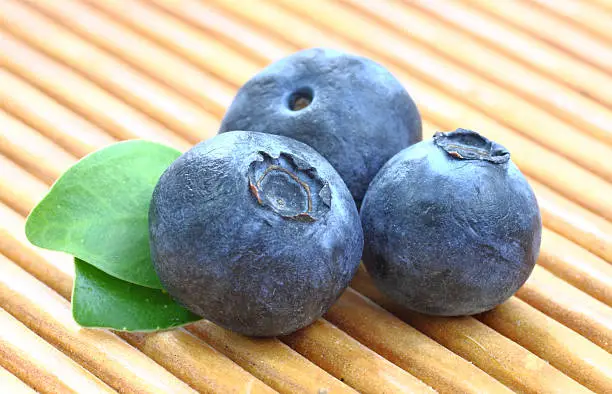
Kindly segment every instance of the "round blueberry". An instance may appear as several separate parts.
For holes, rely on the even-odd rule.
[[[381,65],[362,57],[328,49],[316,48],[298,52],[272,64],[256,75],[241,88],[222,121],[220,132],[236,130],[252,130],[291,137],[307,144],[314,148],[328,160],[343,178],[359,206],[371,180],[386,161],[399,151],[421,140],[421,118],[412,99],[397,79]]]
[[[358,266],[363,246],[363,234],[356,206],[345,184],[330,164],[311,147],[289,138],[254,132],[237,131],[219,135],[192,148],[173,163],[162,176],[154,191],[149,213],[150,243],[155,270],[168,293],[191,311],[233,331],[252,336],[272,336],[290,333],[309,324],[324,313],[348,285]]]
[[[394,156],[381,170],[372,182],[363,202],[361,216],[365,237],[364,262],[379,289],[395,301],[412,310],[428,314],[450,316],[475,314],[491,309],[513,295],[527,279],[532,271],[539,252],[541,233],[541,218],[535,195],[524,177],[511,160],[509,152],[502,146],[470,130],[459,129],[454,132],[436,134],[432,140],[420,142]]]

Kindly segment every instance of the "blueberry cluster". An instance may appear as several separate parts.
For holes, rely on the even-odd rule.
[[[357,269],[363,252],[363,261],[381,291],[409,309],[425,313],[452,316],[478,313],[493,308],[516,292],[531,273],[539,252],[541,221],[535,196],[523,175],[512,162],[507,149],[469,129],[436,134],[433,139],[421,142],[421,118],[413,101],[401,84],[382,66],[366,58],[327,49],[311,49],[296,53],[269,66],[246,83],[239,91],[222,122],[219,135],[194,147],[172,164],[162,176],[154,191],[149,216],[151,251],[155,269],[166,290],[187,309],[225,327],[247,335],[268,336],[287,334],[307,325],[325,313],[346,288]]]

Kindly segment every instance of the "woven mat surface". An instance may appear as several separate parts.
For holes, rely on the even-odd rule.
[[[438,392],[612,393],[612,63],[612,0],[601,0],[0,0],[0,337],[0,393],[43,392],[214,393],[367,393]],[[366,272],[361,270],[346,293],[321,320],[289,337],[261,340],[239,336],[206,321],[168,332],[129,334],[79,328],[71,317],[69,299],[74,275],[70,257],[32,247],[24,237],[24,218],[62,172],[88,153],[119,140],[139,138],[160,141],[183,150],[215,134],[221,119],[237,88],[265,65],[297,50],[317,46],[340,48],[370,57],[388,67],[406,85],[424,117],[424,138],[436,131],[470,127],[505,145],[536,191],[545,225],[540,258],[531,278],[515,296],[494,310],[474,317],[440,318],[417,315],[391,304],[374,289]]]

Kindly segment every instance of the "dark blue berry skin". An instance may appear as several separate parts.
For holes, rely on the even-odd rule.
[[[541,235],[541,218],[535,195],[523,175],[510,159],[510,154],[504,147],[481,136],[473,131],[459,129],[451,133],[437,133],[432,140],[420,142],[394,156],[380,171],[370,185],[361,209],[361,217],[365,235],[364,261],[378,288],[395,301],[412,310],[427,314],[448,316],[471,315],[492,309],[513,295],[527,279],[534,267],[539,251]]]
[[[290,333],[309,324],[326,312],[347,286],[358,268],[363,247],[363,235],[358,212],[348,189],[338,174],[326,160],[311,147],[289,138],[254,132],[237,131],[219,135],[192,148],[173,163],[162,176],[154,191],[149,214],[150,242],[154,266],[165,289],[179,302],[193,312],[233,331],[252,336],[274,336]]]
[[[421,120],[419,113],[412,99],[397,79],[382,66],[366,58],[328,49],[316,48],[298,52],[272,64],[256,75],[241,88],[222,121],[220,132],[236,130],[252,130],[290,137],[310,145],[325,157],[341,175],[359,207],[370,182],[384,163],[401,150],[422,139]]]

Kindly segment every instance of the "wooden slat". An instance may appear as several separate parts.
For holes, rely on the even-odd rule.
[[[43,182],[36,178],[3,155],[0,154],[0,167],[2,170],[0,173],[0,200],[2,200],[13,209],[23,215],[27,215],[31,209],[40,199],[47,192],[48,188]]]
[[[544,227],[542,238],[542,243],[538,263],[552,273],[576,287],[612,307],[612,265],[552,231]]]
[[[69,302],[34,278],[3,256],[0,256],[0,302],[3,308],[48,342],[57,347],[115,389],[126,392],[169,393],[193,393],[193,390],[150,359],[108,331],[84,329],[77,325],[72,319]]]
[[[480,369],[448,350],[353,290],[349,288],[345,292],[326,314],[326,319],[355,338],[363,344],[414,375],[440,392],[452,393],[511,392],[504,386]]]
[[[612,44],[612,31],[610,27],[612,24],[612,17],[609,13],[603,12],[598,8],[592,6],[586,2],[581,0],[522,0],[528,3],[538,4],[546,10],[572,22],[575,26],[603,39],[607,41],[608,44]]]
[[[257,63],[208,36],[200,34],[197,30],[187,25],[177,22],[174,18],[145,2],[134,0],[129,0],[121,2],[111,2],[100,0],[85,0],[93,5],[125,23],[139,32],[180,55],[194,64],[208,70],[219,78],[229,82],[238,87],[259,70],[266,62]]]
[[[458,125],[480,131],[488,137],[504,145],[511,152],[513,160],[525,174],[545,184],[552,189],[573,201],[608,219],[612,219],[612,207],[607,201],[607,195],[612,195],[612,185],[608,183],[550,151],[507,129],[457,101],[441,97],[434,89],[420,81],[403,76],[407,84],[420,104],[420,109],[426,118],[431,119],[440,124],[448,130],[452,130]]]
[[[502,23],[488,15],[458,1],[430,0],[431,1],[413,2],[414,5],[420,7],[471,34],[494,48],[502,49],[506,55],[517,59],[570,86],[582,94],[606,104],[608,106],[612,106],[612,93],[604,88],[609,82],[610,76],[597,68],[584,63],[575,58],[566,52],[534,39],[525,32]]]
[[[29,126],[39,131],[69,152],[79,157],[84,155],[99,147],[113,143],[117,140],[103,131],[67,109],[15,75],[0,69],[0,86],[4,86],[0,91],[0,107]]]
[[[537,196],[542,216],[543,223],[548,227],[580,245],[584,248],[612,263],[612,223],[583,208],[563,197],[559,195],[543,184],[532,179],[529,181]]]
[[[178,2],[168,2],[164,0],[150,0],[153,4],[199,29],[218,40],[262,64],[266,64],[272,59],[280,59],[293,50],[293,46],[269,36],[251,34],[252,30],[244,25],[241,21],[235,19],[218,9],[197,0],[182,0]],[[241,39],[237,40],[228,37],[238,37]]]
[[[0,324],[2,328],[0,332],[0,364],[39,392],[52,394],[61,393],[115,393],[115,391],[35,334],[4,310],[0,308]],[[0,388],[5,392],[6,388],[0,384]]]
[[[67,299],[71,298],[71,293],[74,274],[73,258],[66,254],[42,249],[30,244],[25,235],[25,219],[0,201],[0,216],[2,220],[0,227],[0,252],[30,274]]]
[[[593,4],[599,7],[603,12],[607,12],[612,15],[612,1],[608,0],[590,0]]]
[[[362,393],[430,393],[435,391],[421,381],[409,374],[352,338],[332,324],[323,319],[319,319],[310,325],[292,334],[281,338],[281,340],[330,373]]]
[[[501,335],[472,317],[461,317],[451,318],[427,316],[406,310],[391,302],[376,289],[365,270],[361,267],[351,285],[357,290],[372,300],[445,346],[454,352],[467,359],[515,391],[532,393],[551,392],[565,393],[570,392],[589,392],[586,388],[565,375],[545,361],[516,343]]]
[[[74,158],[67,152],[57,146],[28,126],[1,110],[0,111],[0,144],[0,153],[7,156],[34,174],[41,180],[49,184],[62,174],[62,170],[67,168],[75,162]]]
[[[29,0],[29,4],[36,7],[61,22],[86,39],[112,53],[139,70],[187,96],[193,101],[215,115],[221,116],[232,99],[234,87],[213,77],[175,55],[118,23],[101,12],[74,0],[59,0],[51,2],[42,2]]]
[[[27,46],[10,35],[0,30],[0,51],[5,55],[1,59],[8,69],[34,85],[54,99],[105,130],[115,138],[124,139],[142,138],[168,144],[175,147],[184,149],[189,146],[184,140],[169,132],[162,126],[145,115],[135,110],[88,80],[69,69]]]
[[[576,331],[608,351],[612,353],[612,308],[596,300],[553,275],[544,269],[537,266],[525,286],[520,289],[517,296],[544,312],[564,325]],[[610,363],[612,367],[612,358]]]
[[[0,386],[8,392],[14,394],[36,394],[36,391],[35,391],[4,368],[0,366]]]
[[[570,24],[539,8],[520,1],[487,2],[480,0],[471,0],[471,4],[491,14],[496,16],[500,19],[528,32],[535,37],[561,49],[565,50],[578,57],[583,61],[597,66],[604,71],[612,71],[612,48],[607,44]]]
[[[343,3],[373,17],[382,24],[389,24],[408,39],[415,40],[432,48],[477,74],[486,77],[500,88],[491,91],[490,85],[483,86],[487,91],[485,98],[489,100],[503,88],[513,91],[547,111],[564,120],[560,121],[544,114],[525,103],[515,103],[517,99],[506,94],[488,105],[501,105],[504,111],[497,111],[499,119],[519,130],[528,130],[527,136],[560,152],[565,150],[576,152],[570,142],[572,140],[602,149],[603,156],[608,155],[604,151],[612,149],[580,133],[585,132],[612,142],[612,114],[606,107],[586,98],[573,90],[534,71],[528,67],[505,57],[502,53],[490,49],[459,29],[455,29],[428,14],[413,7],[403,6],[397,2],[384,0],[369,4],[355,0],[339,0]],[[559,139],[551,138],[550,130],[564,135],[563,142],[559,144]],[[471,95],[478,95],[478,91],[473,91]],[[579,130],[567,126],[576,125]],[[489,2],[491,3],[517,3],[507,2]],[[513,104],[504,104],[501,99],[505,101]]]
[[[357,393],[353,389],[336,379],[277,339],[273,338],[250,338],[222,328],[206,320],[202,320],[187,327],[189,331],[202,338],[237,363],[275,389],[283,393],[315,393],[319,392],[338,393]]]
[[[556,322],[518,299],[514,297],[503,304],[491,311],[478,316],[480,320],[504,335],[544,358],[557,368],[561,369],[578,381],[596,392],[606,392],[612,385],[612,356],[608,353],[566,327]]]
[[[276,393],[276,391],[266,385],[254,376],[246,372],[230,360],[214,349],[183,329],[174,329],[170,331],[150,333],[117,333],[131,344],[137,347],[154,360],[165,366],[180,379],[188,383],[200,392],[225,393]]]
[[[7,20],[6,29],[31,45],[77,70],[106,89],[171,129],[176,131],[191,142],[197,142],[205,136],[209,136],[217,130],[217,118],[199,109],[195,104],[154,81],[140,74],[124,63],[119,61],[72,33],[56,24],[23,3],[12,0],[6,0],[0,4],[0,11]],[[181,141],[181,144],[187,146],[187,141]]]

